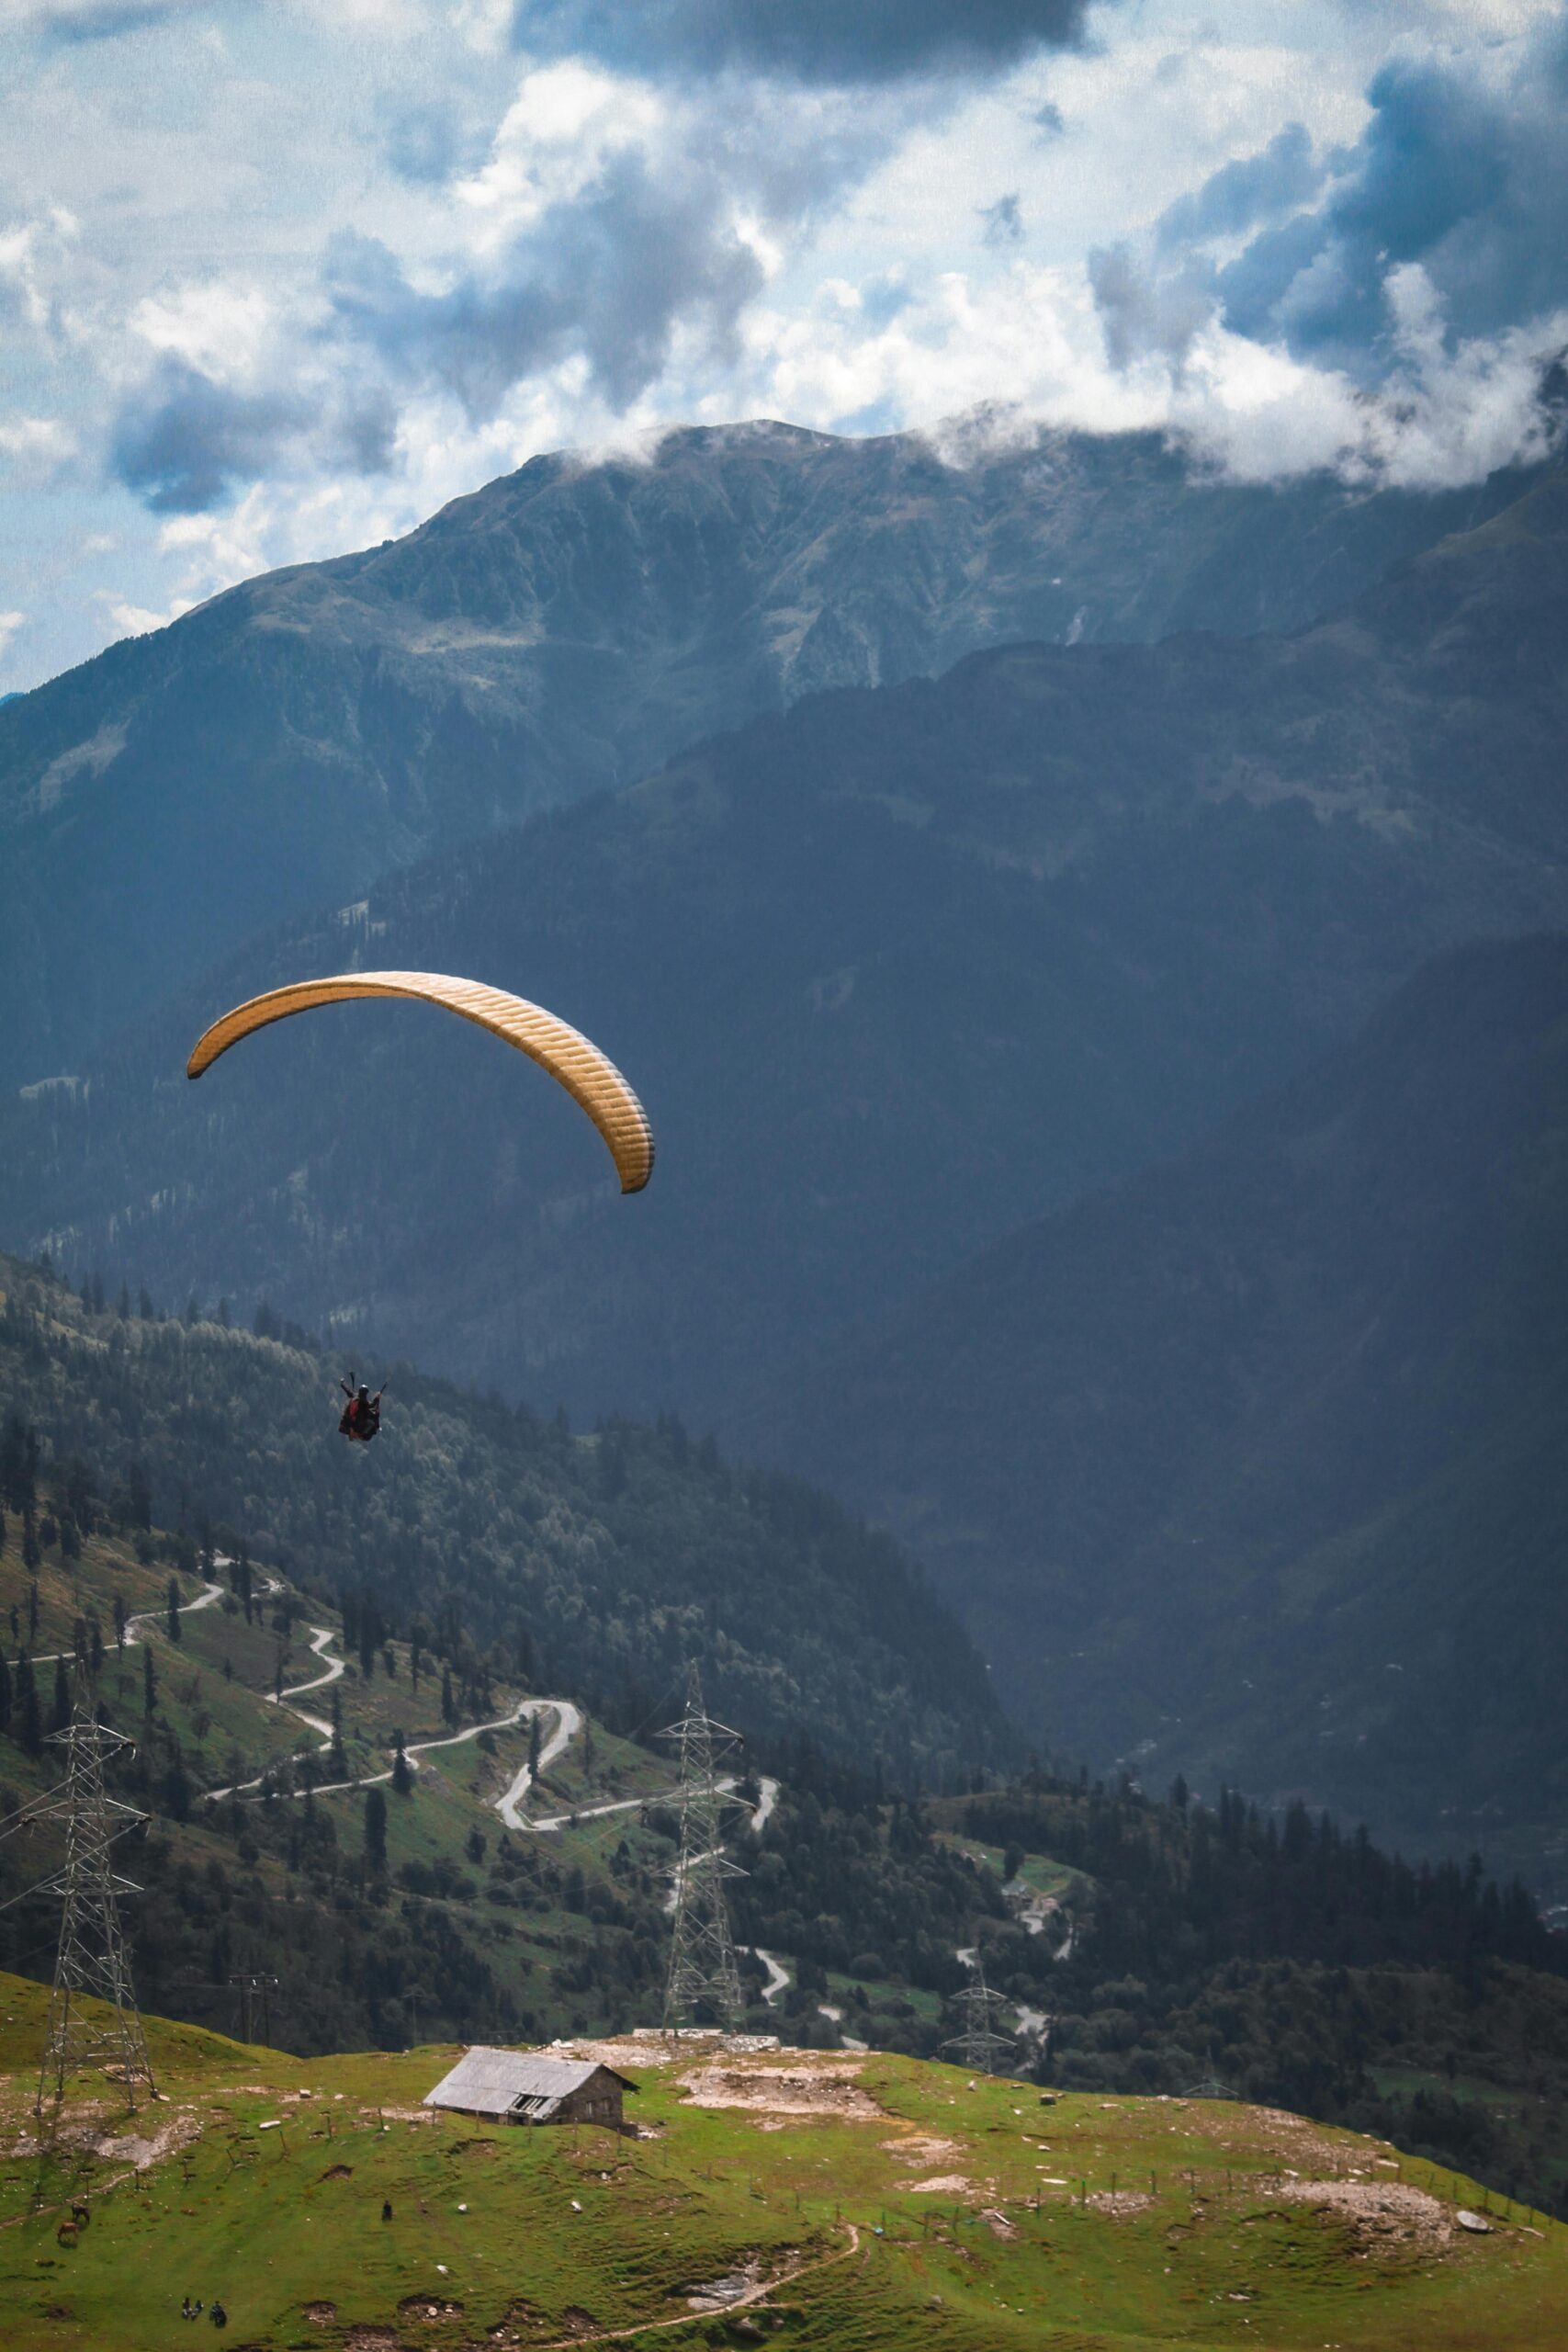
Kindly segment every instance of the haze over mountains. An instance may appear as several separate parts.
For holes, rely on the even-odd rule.
[[[1562,1556],[1568,1509],[1568,936],[1465,949],[1422,972],[1343,1049],[1188,1157],[1012,1235],[757,1421],[757,1440],[852,1495],[906,1536],[963,1606],[1015,1713],[1050,1724],[1069,1753],[1125,1754],[1161,1786],[1179,1767],[1209,1792],[1222,1782],[1371,1812],[1382,1834],[1554,1853],[1557,1880],[1568,1871],[1560,1670],[1568,1623]]]
[[[970,435],[949,465],[921,435],[855,441],[766,424],[669,434],[643,458],[543,458],[446,509],[404,541],[247,582],[152,637],[129,640],[0,711],[0,1080],[27,1083],[68,1070],[125,1021],[263,926],[362,894],[390,869],[544,808],[632,782],[697,740],[823,687],[886,683],[945,669],[968,650],[1013,639],[1153,639],[1177,629],[1293,628],[1350,597],[1395,560],[1496,510],[1520,489],[1517,474],[1456,493],[1354,495],[1325,477],[1278,490],[1205,482],[1155,435]]]
[[[0,714],[11,745],[13,1093],[0,1109],[0,1235],[160,1295],[272,1305],[354,1343],[587,1415],[673,1405],[755,1453],[784,1454],[890,1520],[943,1578],[1032,1734],[1104,1759],[1156,1739],[1160,1760],[1340,1803],[1424,1838],[1462,1814],[1535,1838],[1562,1769],[1560,1704],[1524,1644],[1560,1514],[1550,1466],[1562,1419],[1555,1359],[1519,1330],[1500,1344],[1517,1386],[1472,1356],[1530,1278],[1521,1258],[1437,1295],[1467,1216],[1519,1241],[1497,1166],[1537,1151],[1488,1057],[1546,1080],[1538,948],[1486,964],[1487,1026],[1448,1034],[1450,982],[1420,982],[1345,1064],[1330,1060],[1392,991],[1452,948],[1567,926],[1568,479],[1558,465],[1445,502],[1206,488],[1149,444],[1064,442],[954,472],[911,442],[849,446],[772,429],[675,438],[653,466],[527,468],[390,550],[261,582]],[[585,1124],[486,1039],[412,1007],[341,1007],[257,1037],[191,1089],[184,1056],[221,1005],[285,978],[352,963],[468,971],[553,1005],[601,1041],[644,1093],[661,1145],[654,1186],[623,1202]],[[1499,1620],[1475,1618],[1478,1566],[1504,1498],[1521,1516]],[[1450,1057],[1470,1161],[1450,1169],[1428,1098]],[[1104,1221],[1105,1282],[1083,1289],[1073,1218]],[[1470,1658],[1484,1657],[1488,1703],[1450,1737]],[[1404,1228],[1408,1202],[1427,1220],[1429,1267]]]
[[[1179,637],[1153,646],[1016,647],[972,657],[939,681],[824,695],[691,751],[647,785],[562,810],[389,877],[359,910],[294,925],[248,947],[89,1065],[90,1086],[48,1088],[7,1110],[0,1205],[7,1232],[78,1263],[124,1266],[161,1295],[259,1296],[450,1370],[590,1411],[678,1404],[705,1420],[733,1418],[739,1396],[1042,1212],[1180,1148],[1249,1096],[1314,1059],[1429,956],[1461,940],[1568,921],[1568,820],[1560,786],[1568,688],[1559,653],[1568,560],[1568,487],[1552,475],[1480,530],[1441,543],[1339,616],[1293,638]],[[478,1036],[411,1009],[338,1008],[256,1038],[192,1089],[181,1074],[189,1042],[227,1001],[345,961],[475,972],[562,1009],[637,1076],[661,1142],[656,1183],[631,1204],[609,1190],[591,1131]]]

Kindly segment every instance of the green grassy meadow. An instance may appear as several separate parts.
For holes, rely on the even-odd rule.
[[[139,2351],[171,2339],[184,2294],[227,2306],[231,2347],[340,2346],[354,2351],[660,2341],[675,2347],[781,2340],[856,2352],[908,2345],[1118,2352],[1157,2346],[1355,2352],[1538,2352],[1568,2340],[1568,2230],[1491,2199],[1485,2235],[1454,2227],[1455,2205],[1483,2211],[1484,2192],[1372,2143],[1269,2110],[1197,2101],[1040,2095],[1022,2086],[899,2057],[616,2044],[615,2058],[640,2086],[626,2107],[646,2134],[634,2140],[590,2127],[518,2130],[423,2110],[419,2102],[456,2054],[446,2048],[301,2061],[152,2019],[148,2035],[162,2097],[132,2116],[96,2076],[40,2126],[32,2104],[47,1994],[29,1981],[0,1977],[0,2296],[9,2352],[77,2346]],[[747,2298],[728,2307],[694,2296],[734,2273]],[[1321,2187],[1368,2211],[1314,2203]]]

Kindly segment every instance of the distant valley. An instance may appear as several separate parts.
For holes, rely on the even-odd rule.
[[[1568,937],[1456,953],[1408,985],[1348,1048],[1237,1119],[1199,1152],[1013,1235],[893,1321],[874,1343],[815,1369],[754,1424],[756,1443],[838,1485],[901,1532],[962,1610],[1021,1719],[1047,1725],[1066,1754],[1116,1757],[1162,1788],[1179,1769],[1207,1792],[1226,1782],[1367,1815],[1381,1837],[1521,1864],[1560,1901],[1568,1891],[1567,1783],[1558,1669],[1568,1631],[1560,1550],[1568,1519]]]

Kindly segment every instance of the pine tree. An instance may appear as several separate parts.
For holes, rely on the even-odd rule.
[[[11,1722],[13,1710],[12,1681],[9,1668],[5,1657],[4,1650],[0,1648],[0,1733],[8,1730]]]
[[[123,1595],[117,1590],[113,1599],[113,1619],[118,1650],[123,1653],[126,1644],[126,1634],[129,1619],[129,1611]]]
[[[387,1808],[385,1796],[379,1786],[373,1786],[367,1793],[365,1815],[365,1851],[370,1869],[378,1876],[385,1874],[387,1867]]]
[[[449,1667],[444,1663],[442,1674],[442,1692],[441,1706],[443,1721],[449,1724],[455,1724],[457,1719],[457,1713],[454,1696]]]
[[[191,1808],[191,1783],[184,1763],[182,1748],[176,1740],[164,1780],[162,1794],[165,1811],[175,1821],[185,1822],[189,1818]]]
[[[42,1750],[42,1723],[34,1673],[26,1650],[19,1656],[17,1672],[17,1710],[20,1720],[20,1741],[26,1752],[36,1758]]]
[[[152,1515],[151,1486],[146,1472],[140,1463],[134,1461],[127,1465],[127,1490],[130,1500],[132,1524],[145,1531],[151,1531]]]
[[[29,1583],[28,1598],[28,1640],[35,1641],[38,1635],[39,1618],[39,1592],[38,1583],[35,1579]]]
[[[536,1712],[530,1718],[530,1723],[527,1757],[527,1766],[531,1783],[536,1779],[540,1769],[542,1738],[539,1714]]]
[[[157,1691],[157,1679],[152,1646],[150,1643],[143,1645],[144,1673],[143,1678],[143,1709],[145,1717],[150,1721],[155,1713]]]
[[[403,1732],[400,1729],[394,1734],[395,1748],[392,1773],[392,1788],[399,1796],[406,1797],[412,1794],[413,1787],[413,1770],[405,1751]]]
[[[166,1604],[168,1637],[173,1644],[179,1644],[183,1638],[180,1618],[181,1594],[177,1577],[172,1574],[168,1578]]]
[[[343,1779],[347,1777],[348,1767],[343,1735],[342,1708],[340,1686],[334,1682],[333,1687],[331,1707],[331,1742],[328,1759],[329,1769],[335,1778]]]
[[[23,1544],[22,1552],[24,1567],[29,1575],[35,1575],[41,1564],[42,1556],[35,1520],[33,1505],[30,1500],[23,1506]]]

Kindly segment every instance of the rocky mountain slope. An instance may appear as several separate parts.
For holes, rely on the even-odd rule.
[[[671,434],[641,458],[543,458],[447,508],[402,542],[250,581],[154,635],[131,640],[0,710],[0,1081],[29,1082],[71,1069],[108,1031],[257,929],[326,904],[354,901],[393,867],[547,806],[632,782],[694,741],[823,687],[889,682],[942,669],[971,650],[1013,639],[1153,638],[1179,628],[1292,628],[1345,600],[1398,560],[1497,510],[1523,486],[1511,475],[1463,494],[1352,496],[1326,479],[1276,492],[1207,482],[1152,436],[1055,436],[935,450],[917,436],[852,442],[764,424]]]
[[[1186,1147],[1250,1095],[1306,1066],[1431,955],[1458,941],[1568,921],[1568,820],[1561,787],[1568,709],[1568,484],[1559,471],[1479,530],[1442,542],[1342,614],[1294,637],[1009,648],[970,658],[939,681],[820,695],[685,754],[655,778],[392,876],[357,911],[279,931],[180,994],[67,1085],[0,1106],[0,1232],[169,1295],[274,1305],[548,1405],[649,1410],[673,1401],[700,1419],[746,1425],[745,1396],[1038,1215]],[[347,962],[472,971],[556,1006],[599,1040],[638,1085],[661,1143],[654,1183],[632,1203],[612,1192],[592,1132],[544,1082],[480,1035],[417,1007],[341,1007],[258,1035],[192,1088],[180,1073],[192,1038],[222,1004],[277,980]]]
[[[1022,1230],[964,1269],[870,1344],[816,1372],[757,1422],[757,1438],[869,1506],[917,1547],[980,1642],[1011,1705],[1072,1753],[1125,1758],[1164,1785],[1173,1772],[1355,1812],[1384,1835],[1528,1861],[1538,1885],[1568,1892],[1562,1826],[1568,1766],[1560,1674],[1568,1615],[1561,1563],[1568,1494],[1568,943],[1562,936],[1471,949],[1440,961],[1401,992],[1350,1046],[1250,1112],[1192,1156]]]

